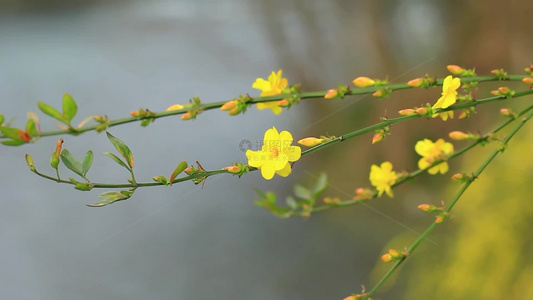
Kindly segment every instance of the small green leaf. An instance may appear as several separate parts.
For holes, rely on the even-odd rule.
[[[297,202],[293,197],[289,196],[286,198],[286,202],[289,207],[294,210],[295,209],[298,207],[298,203]]]
[[[327,180],[327,175],[324,173],[320,173],[319,177],[316,183],[312,189],[311,191],[314,199],[315,198],[318,197],[320,194],[324,192],[328,185]]]
[[[114,154],[109,152],[102,153],[115,161],[117,163],[131,172],[131,168],[124,163],[121,159]]]
[[[66,167],[75,173],[81,176],[81,177],[85,177],[82,171],[82,166],[79,160],[66,149],[63,149],[60,154],[61,160]]]
[[[101,194],[99,196],[101,199],[91,205],[87,205],[90,207],[102,207],[113,203],[117,201],[125,200],[131,197],[132,192],[128,191],[114,192],[116,191],[110,191]],[[126,192],[127,196],[121,192]]]
[[[69,122],[73,119],[77,112],[78,108],[76,103],[72,97],[72,96],[66,93],[67,94],[64,94],[62,103],[63,109],[63,115],[65,119]]]
[[[188,163],[186,161],[182,161],[175,169],[171,175],[169,180],[170,182],[171,185],[172,183],[176,177],[188,167]]]
[[[86,154],[83,161],[81,170],[83,175],[85,176],[90,168],[92,164],[93,160],[93,153],[90,149]]]
[[[19,146],[25,144],[26,142],[22,140],[9,140],[5,141],[2,141],[1,144],[8,146]]]
[[[35,136],[37,133],[36,123],[35,120],[31,119],[28,119],[28,121],[26,125],[26,131],[30,137],[30,138]]]
[[[117,138],[112,135],[108,132],[106,132],[108,137],[111,142],[115,147],[117,150],[126,161],[129,165],[130,169],[133,168],[134,164],[133,156],[131,151],[126,144]]]
[[[50,164],[53,168],[57,170],[60,161],[59,154],[57,152],[53,152],[50,158]]]
[[[4,136],[14,140],[21,140],[20,135],[20,129],[16,128],[8,127],[0,127],[0,131]]]
[[[296,196],[302,199],[307,200],[312,200],[312,195],[310,191],[304,187],[298,184],[294,186],[294,192]]]
[[[4,122],[5,118],[4,120],[4,115],[2,114],[0,114],[0,126],[2,126]]]
[[[54,108],[44,103],[39,101],[38,104],[39,109],[44,113],[54,118],[63,123],[68,125],[68,122],[62,114]]]

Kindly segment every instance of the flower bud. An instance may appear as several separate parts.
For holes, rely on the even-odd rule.
[[[463,111],[459,114],[458,119],[465,119],[469,117],[469,112],[465,111]]]
[[[417,78],[412,80],[411,80],[407,82],[407,85],[413,87],[419,87],[424,83],[424,79],[422,78]]]
[[[195,171],[193,167],[191,166],[189,167],[187,167],[184,171],[187,175],[191,175],[195,173]]]
[[[383,97],[384,94],[383,89],[382,91],[381,89],[376,91],[371,95],[374,97],[379,98]]]
[[[444,216],[440,215],[436,217],[435,222],[435,223],[440,224],[442,224],[444,222],[445,218]]]
[[[338,95],[338,90],[334,89],[329,89],[331,90],[328,90],[324,97],[325,99],[329,99],[336,98]]]
[[[134,117],[138,117],[139,115],[139,111],[132,111],[131,110],[130,115]],[[96,116],[94,117],[95,121],[99,122],[98,121],[98,120],[95,118],[100,117],[102,116]]]
[[[453,131],[449,133],[449,137],[454,140],[466,140],[471,138],[471,135],[463,132],[461,131]]]
[[[507,108],[502,108],[501,107],[500,112],[503,116],[510,117],[515,117],[516,115],[511,109]]]
[[[179,104],[175,104],[170,106],[165,110],[168,111],[175,110],[179,110],[184,108],[184,106]]]
[[[452,175],[451,179],[455,181],[457,181],[462,182],[467,176],[463,173],[457,173],[453,175]]]
[[[284,99],[280,100],[277,104],[277,105],[282,107],[286,107],[290,105],[290,101],[287,99]]]
[[[448,65],[447,68],[449,72],[455,75],[460,75],[466,70],[456,65]]]
[[[299,143],[298,144],[309,147],[313,147],[318,145],[324,142],[324,139],[317,138],[313,137],[310,137],[299,140],[297,143]]]
[[[238,108],[240,107],[235,107],[229,111],[228,114],[234,116],[232,115],[236,115],[240,113],[242,111]]]
[[[32,172],[36,172],[36,170],[34,164],[33,158],[28,154],[26,154],[25,157],[26,162],[28,166]]]
[[[233,174],[237,174],[241,172],[241,168],[237,166],[233,165],[231,166],[227,166],[223,168],[223,170],[227,170],[228,172]]]
[[[392,257],[389,253],[385,253],[387,254],[383,254],[381,257],[381,260],[384,262],[388,262],[392,261]]]
[[[373,86],[375,83],[375,81],[367,77],[358,77],[352,81],[354,85],[360,88],[363,88]]]
[[[389,249],[388,253],[390,254],[392,258],[397,259],[402,257],[402,253],[401,255],[400,252],[395,249]]]
[[[533,78],[531,77],[526,77],[522,79],[522,82],[527,83],[525,84],[533,85]]]
[[[237,107],[238,103],[238,101],[236,100],[232,100],[223,104],[220,108],[220,110],[224,111],[228,111],[233,109],[233,108]]]
[[[380,132],[379,133],[375,133],[372,139],[372,144],[378,143],[379,142],[383,140],[385,136],[384,137],[384,133]]]
[[[182,121],[183,120],[189,120],[193,118],[193,114],[190,112],[188,112],[184,114],[181,116]]]
[[[531,64],[523,70],[528,74],[531,75],[533,75],[533,63]]]
[[[417,114],[422,116],[427,114],[428,113],[428,109],[425,107],[419,107],[421,108],[417,108],[415,111]]]
[[[398,114],[405,116],[409,116],[417,113],[416,112],[414,109],[403,109],[397,112],[400,113]]]
[[[432,205],[428,204],[419,204],[417,208],[422,211],[427,212],[429,212],[431,209]]]

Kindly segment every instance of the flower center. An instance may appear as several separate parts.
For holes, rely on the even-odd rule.
[[[279,151],[277,147],[272,147],[270,153],[271,156],[275,158],[279,155]]]

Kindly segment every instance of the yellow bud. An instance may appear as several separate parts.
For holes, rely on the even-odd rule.
[[[240,107],[236,107],[232,109],[227,113],[230,115],[236,115],[240,113],[241,112],[239,108]]]
[[[398,114],[405,116],[409,116],[417,113],[416,112],[414,109],[403,109],[397,112],[400,113]]]
[[[464,111],[463,111],[459,114],[458,119],[465,119],[469,117],[469,113],[468,113]]]
[[[429,204],[419,204],[417,208],[422,211],[426,212],[430,211],[431,207],[431,205]]]
[[[451,179],[455,181],[462,181],[465,177],[466,176],[462,173],[457,173],[453,175],[452,175]]]
[[[170,106],[166,109],[166,111],[175,110],[183,109],[184,107],[184,106],[179,104],[175,104]]]
[[[313,137],[309,137],[300,140],[297,142],[298,144],[303,145],[309,147],[313,147],[318,145],[324,142],[324,139],[317,138]]]
[[[367,77],[358,77],[352,81],[355,86],[362,88],[373,86],[375,83],[375,81]]]
[[[466,70],[456,65],[448,65],[447,68],[449,72],[455,75],[460,75]]]
[[[419,87],[424,83],[424,79],[422,78],[417,78],[412,80],[411,80],[407,82],[407,85],[413,87]]]
[[[461,131],[453,131],[449,133],[449,137],[454,140],[463,140],[470,139],[471,137],[471,135],[463,132]]]
[[[188,112],[184,114],[181,116],[182,121],[183,120],[189,120],[193,118],[193,116],[191,112]]]
[[[389,249],[388,253],[390,254],[392,258],[398,258],[402,257],[402,253],[401,255],[400,252],[395,249]]]
[[[381,89],[376,91],[371,95],[374,97],[378,98],[383,97],[384,94],[383,89],[382,91]]]
[[[134,117],[138,117],[139,115],[139,111],[132,111],[131,110],[130,115]],[[96,117],[94,118],[97,122],[99,120],[96,120]]]
[[[527,78],[523,78],[522,81],[523,82],[527,84],[532,85],[533,83],[533,78],[531,77],[525,77]]]
[[[435,223],[440,224],[444,222],[445,218],[444,216],[437,216],[435,220]]]
[[[378,143],[379,142],[383,140],[384,138],[384,134],[380,132],[381,133],[375,133],[372,139],[372,144]]]
[[[338,90],[334,89],[329,89],[331,90],[328,90],[324,97],[325,99],[329,99],[336,98],[338,95]]]
[[[381,257],[381,260],[384,262],[388,262],[392,261],[392,257],[389,253],[385,253],[387,254],[383,254]]]
[[[238,106],[238,101],[236,100],[232,100],[223,104],[220,108],[220,110],[224,111],[228,111],[233,109]]]

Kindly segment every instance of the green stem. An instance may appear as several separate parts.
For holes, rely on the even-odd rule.
[[[386,88],[392,91],[413,88],[404,83],[399,84],[392,84],[380,86],[376,86],[365,88],[357,88],[351,89],[344,95],[355,95],[370,94],[382,88]],[[53,136],[67,134],[73,134],[77,135],[89,131],[95,131],[101,124],[91,125],[75,128],[73,133],[72,129],[40,132],[37,137]],[[247,102],[251,104],[265,102],[278,101],[287,97],[287,93],[273,96],[252,98]],[[498,81],[499,79],[493,76],[478,76],[476,77],[461,77],[461,83]],[[185,109],[159,112],[154,112],[154,116],[147,116],[146,118],[156,119],[173,115],[185,114],[190,108]],[[292,95],[301,99],[323,98],[327,91],[317,91],[313,92],[304,92]],[[231,99],[207,104],[202,104],[193,108],[195,110],[200,110],[205,111],[219,108]],[[127,117],[108,122],[109,127],[135,122],[141,121],[145,118]],[[505,81],[519,81],[528,76],[519,75],[510,75]],[[432,87],[441,86],[444,79],[438,79]],[[454,106],[454,109],[478,105],[478,104],[463,106]],[[503,97],[491,97],[492,101],[496,101]],[[0,134],[0,140],[9,138]],[[440,110],[443,111],[452,110],[451,108]],[[531,90],[528,94],[533,93]]]
[[[504,148],[500,148],[493,151],[474,173],[472,178],[466,182],[452,200],[446,207],[444,212],[449,213],[453,207],[466,190],[472,183],[485,169],[502,150]],[[361,299],[367,299],[380,288],[385,281],[396,271],[401,264],[405,261],[406,257],[404,257],[397,261],[381,279],[372,290],[371,290]],[[408,254],[411,255],[421,243],[430,233],[436,227],[437,223],[433,222],[407,250]],[[533,111],[530,111],[527,116],[520,120],[519,124],[506,136],[502,142],[502,145],[507,145],[510,140],[522,127],[527,121],[533,117]],[[533,110],[533,106],[531,106],[525,110]]]

